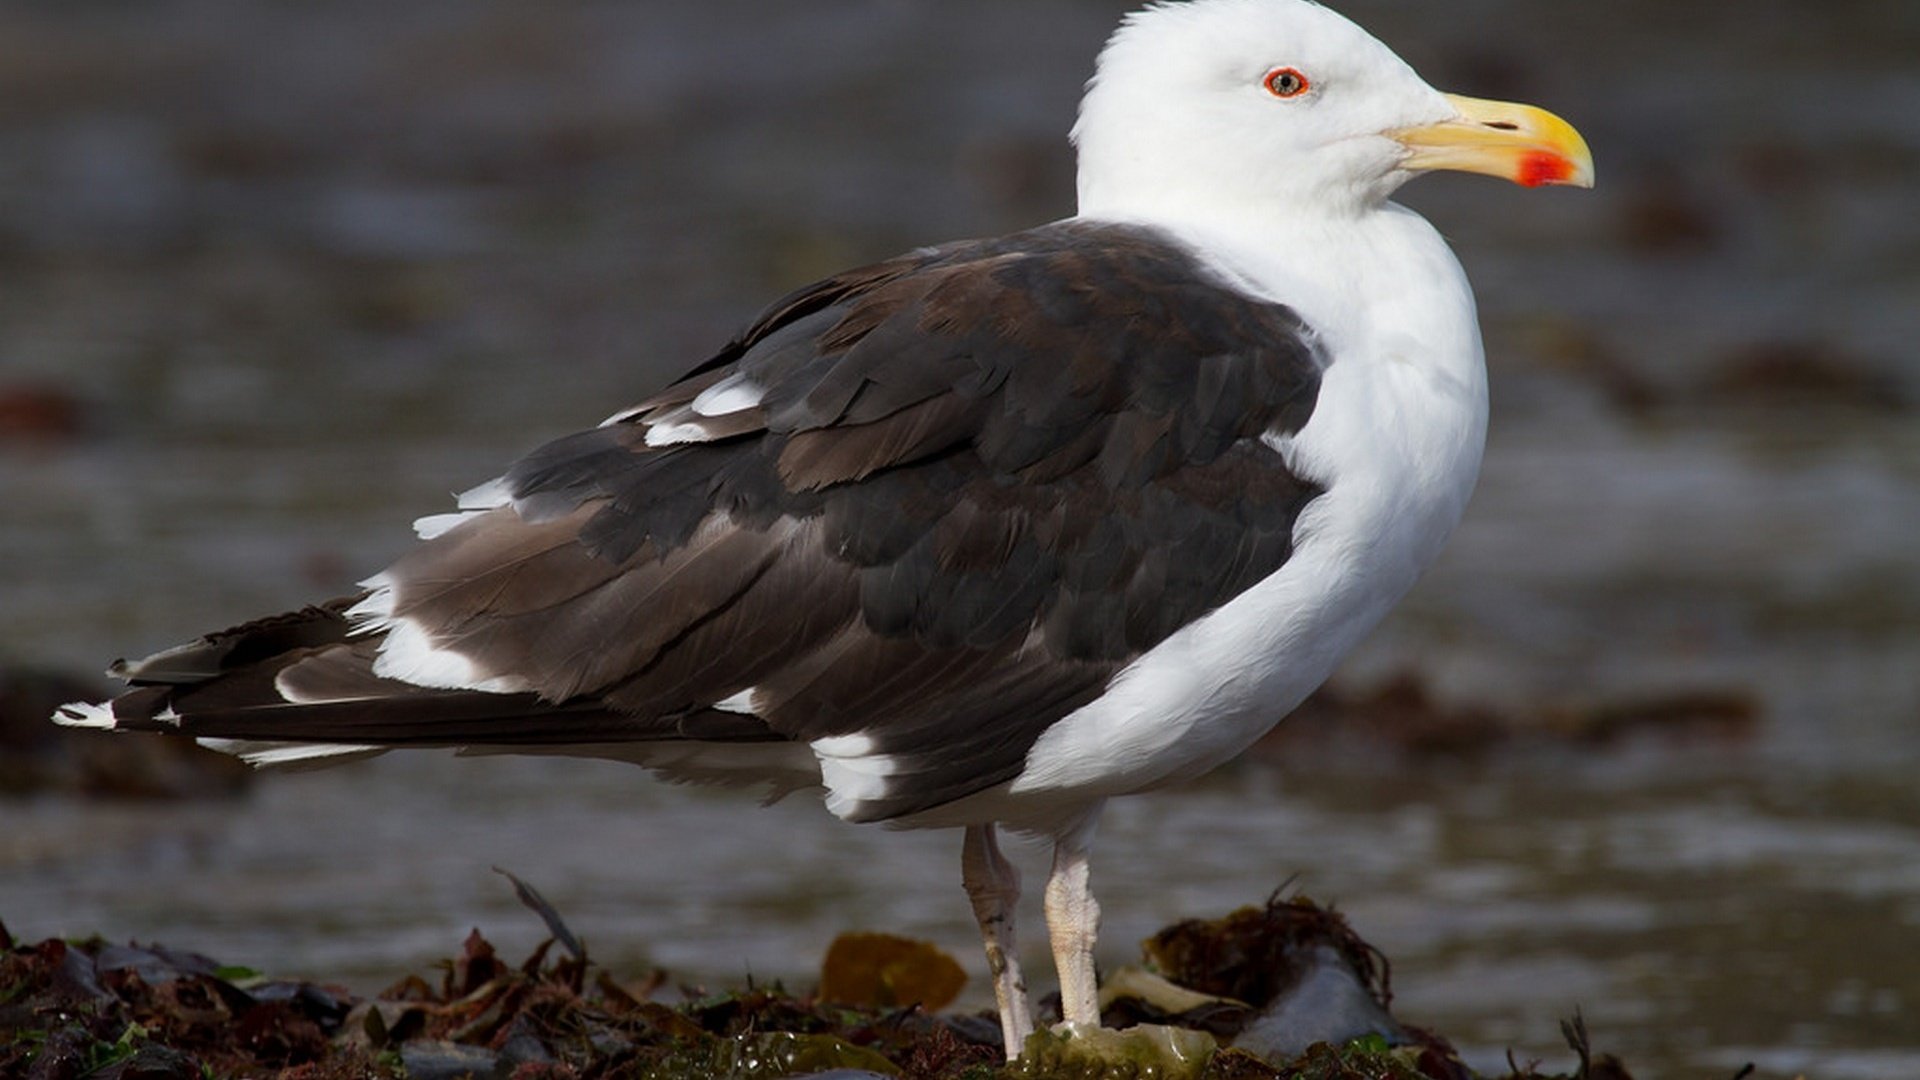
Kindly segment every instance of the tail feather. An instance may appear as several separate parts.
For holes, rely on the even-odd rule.
[[[177,685],[201,683],[301,648],[313,648],[345,641],[351,629],[345,611],[364,597],[356,595],[261,619],[208,635],[137,661],[115,660],[107,673],[135,685],[162,684]]]
[[[534,694],[423,687],[374,674],[381,634],[353,636],[345,611],[359,598],[349,598],[236,627],[132,663],[117,663],[113,672],[133,684],[129,690],[105,704],[73,703],[56,711],[55,721],[69,726],[124,731],[151,731],[186,736],[261,765],[325,763],[401,747],[494,747],[510,750],[673,740],[756,741],[778,738],[754,718],[697,708],[673,715],[647,716],[617,711],[595,697],[548,703]]]
[[[336,744],[296,743],[203,738],[197,741],[205,748],[240,758],[247,764],[259,768],[279,768],[294,771],[328,766],[375,757],[387,752],[385,747]]]

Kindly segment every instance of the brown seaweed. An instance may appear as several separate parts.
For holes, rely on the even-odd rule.
[[[1473,1077],[1443,1038],[1395,1021],[1392,1038],[1377,1033],[1314,1043],[1299,1053],[1273,1058],[1224,1045],[1301,983],[1301,957],[1334,955],[1384,1014],[1389,998],[1387,961],[1336,913],[1297,896],[1169,927],[1143,944],[1148,960],[1176,985],[1168,997],[1188,1006],[1172,1015],[1142,995],[1109,1001],[1106,1027],[1096,1032],[1040,1031],[1012,1066],[1000,1061],[997,1026],[987,1014],[934,1012],[918,1002],[946,995],[957,965],[931,946],[886,938],[838,944],[839,965],[864,971],[856,984],[829,962],[823,985],[859,985],[863,990],[791,992],[778,985],[656,1001],[670,980],[663,972],[629,980],[592,964],[584,947],[537,892],[516,880],[516,890],[554,934],[521,963],[508,963],[476,929],[433,979],[410,974],[371,999],[323,983],[270,979],[195,953],[159,946],[86,941],[17,942],[0,927],[0,1075],[42,1080],[194,1080],[238,1076],[304,1080],[405,1076],[413,1080],[649,1080],[653,1078],[754,1078],[798,1075],[895,1076],[932,1080],[1186,1078],[1213,1080],[1463,1080]],[[1618,1061],[1593,1053],[1584,1021],[1576,1016],[1564,1028],[1578,1061],[1573,1080],[1625,1080]],[[1514,1066],[1512,1080],[1550,1080],[1537,1066]]]

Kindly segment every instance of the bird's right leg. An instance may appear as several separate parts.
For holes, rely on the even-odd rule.
[[[982,935],[987,960],[991,974],[1009,1061],[1016,1059],[1033,1027],[1026,987],[1017,956],[1014,923],[1020,885],[1018,872],[999,850],[994,824],[967,826],[963,843],[962,878]]]

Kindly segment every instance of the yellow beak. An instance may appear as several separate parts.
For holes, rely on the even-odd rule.
[[[1394,131],[1387,134],[1409,150],[1402,167],[1416,171],[1451,169],[1501,177],[1529,187],[1556,184],[1590,188],[1595,183],[1592,156],[1583,138],[1570,124],[1554,114],[1532,106],[1447,95],[1445,99],[1457,109],[1456,117],[1431,125]]]

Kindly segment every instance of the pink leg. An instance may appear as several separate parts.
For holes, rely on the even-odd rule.
[[[964,831],[962,879],[981,931],[1000,1016],[1008,1060],[1016,1059],[1033,1027],[1025,983],[1017,959],[1014,920],[1020,888],[1019,874],[999,849],[993,824],[970,826]]]
[[[1060,982],[1063,1020],[1072,1025],[1093,1028],[1100,1026],[1097,988],[1092,954],[1098,931],[1099,909],[1089,886],[1089,854],[1098,812],[1097,806],[1083,821],[1057,838],[1052,869],[1044,893],[1046,917],[1052,950]]]

